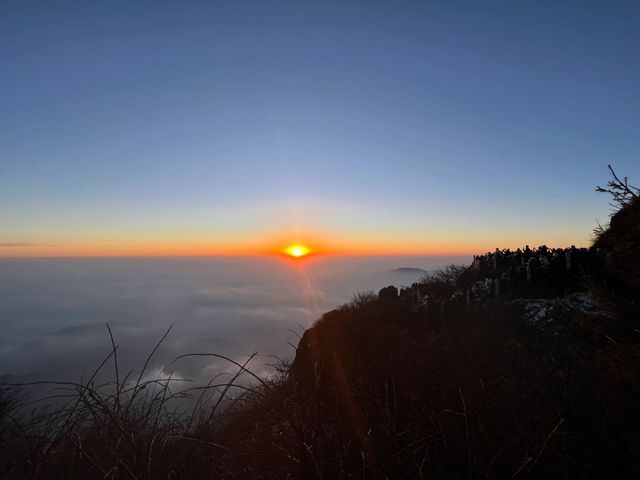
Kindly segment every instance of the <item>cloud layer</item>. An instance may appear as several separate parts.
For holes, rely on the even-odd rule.
[[[296,332],[311,325],[323,312],[349,300],[354,292],[372,289],[376,290],[387,284],[409,284],[419,277],[390,271],[399,266],[433,268],[447,262],[448,258],[385,259],[338,258],[299,263],[284,262],[278,259],[240,258],[144,259],[79,259],[23,261],[1,261],[0,276],[0,376],[9,375],[15,379],[38,379],[75,380],[89,376],[111,348],[105,323],[109,323],[116,339],[121,372],[138,369],[169,326],[174,325],[171,333],[153,358],[149,370],[168,373],[173,368],[180,377],[203,381],[230,366],[207,357],[183,359],[172,367],[171,360],[184,353],[216,353],[239,359],[255,351],[260,353],[253,365],[257,371],[266,371],[265,364],[273,363],[273,356],[294,356],[290,343],[297,344]],[[103,373],[107,377],[113,374],[111,365]]]

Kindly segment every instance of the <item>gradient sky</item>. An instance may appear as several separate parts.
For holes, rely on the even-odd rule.
[[[305,242],[322,250],[349,253],[479,253],[497,246],[587,244],[596,220],[607,222],[608,199],[592,190],[608,180],[607,163],[640,184],[640,2],[454,2],[242,1],[216,2],[174,1],[40,2],[4,0],[0,5],[0,256],[259,253],[292,242]]]

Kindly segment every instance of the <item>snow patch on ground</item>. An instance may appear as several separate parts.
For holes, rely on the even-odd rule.
[[[528,299],[522,298],[513,300],[510,303],[524,306],[524,317],[526,321],[533,325],[539,325],[552,322],[554,319],[554,314],[559,310],[577,310],[587,314],[595,314],[602,313],[597,311],[596,304],[592,298],[585,292],[580,292],[568,296],[564,298],[540,299]]]
[[[529,303],[525,305],[525,315],[528,322],[534,325],[548,322],[554,320],[551,316],[554,309],[554,306],[535,301]]]

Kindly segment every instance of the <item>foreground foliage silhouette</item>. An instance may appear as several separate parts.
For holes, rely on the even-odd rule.
[[[207,385],[177,391],[172,379],[143,380],[146,363],[136,379],[119,378],[116,343],[100,369],[114,361],[116,376],[112,384],[96,385],[93,377],[81,384],[58,384],[55,395],[69,395],[67,405],[26,418],[17,413],[16,406],[26,407],[11,389],[0,403],[0,471],[5,478],[436,478],[637,478],[640,474],[640,329],[640,200],[628,198],[611,219],[611,225],[597,234],[593,247],[612,254],[578,265],[575,273],[541,290],[547,298],[489,298],[469,304],[448,300],[475,280],[473,270],[452,265],[399,294],[394,288],[356,295],[352,302],[326,314],[302,336],[292,363],[281,362],[274,376],[266,381],[249,372],[249,365],[227,360],[235,373],[224,382],[217,376]],[[552,305],[554,313],[534,322],[526,315],[531,305]],[[172,410],[174,400],[188,394],[194,399],[188,414]],[[593,306],[587,309],[569,301],[577,293],[588,297]],[[417,305],[413,293],[435,299],[431,306]],[[251,387],[241,379],[252,378]]]

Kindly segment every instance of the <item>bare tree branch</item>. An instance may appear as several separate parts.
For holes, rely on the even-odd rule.
[[[609,164],[607,169],[609,169],[613,178],[607,183],[606,187],[597,186],[595,191],[602,193],[609,193],[612,197],[613,203],[610,204],[617,210],[626,206],[636,199],[640,197],[640,190],[636,187],[629,185],[627,176],[622,181]]]

